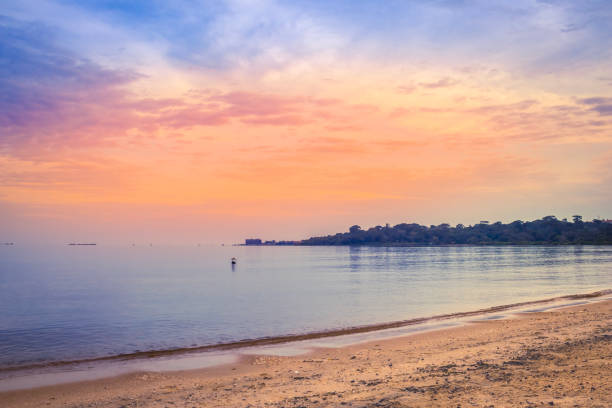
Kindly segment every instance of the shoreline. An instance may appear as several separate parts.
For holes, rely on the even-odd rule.
[[[252,339],[245,339],[233,342],[215,344],[192,347],[175,348],[171,349],[143,351],[91,358],[19,365],[0,367],[0,374],[36,369],[59,368],[92,363],[153,359],[163,357],[180,356],[208,352],[237,350],[250,348],[294,343],[309,340],[313,340],[375,332],[436,322],[472,317],[513,310],[525,307],[570,300],[592,299],[612,294],[612,289],[603,289],[594,292],[566,295],[549,298],[495,306],[469,311],[450,313],[410,319],[312,332],[300,334],[292,334]]]
[[[216,369],[225,365],[238,363],[253,356],[292,357],[307,355],[321,349],[341,349],[371,342],[385,341],[458,328],[489,321],[511,320],[529,314],[600,302],[612,301],[612,288],[594,292],[562,296],[497,306],[475,310],[388,323],[381,325],[372,325],[343,330],[341,334],[328,335],[337,331],[325,332],[326,336],[320,336],[316,333],[294,336],[286,336],[256,340],[255,344],[242,342],[231,343],[230,347],[220,349],[176,352],[172,349],[165,353],[140,353],[136,356],[113,356],[109,358],[81,360],[76,362],[70,362],[13,367],[0,371],[0,397],[2,393],[90,382],[102,381],[140,372],[169,373],[186,371]]]
[[[612,353],[612,299],[601,299],[588,303],[521,314],[511,319],[481,320],[465,325],[336,348],[318,348],[306,354],[288,357],[257,354],[243,356],[236,362],[202,369],[172,372],[138,372],[110,378],[0,393],[0,401],[4,407],[70,406],[155,407],[175,406],[262,407],[374,406],[394,408],[413,406],[568,406],[609,406],[612,398],[612,370],[609,363]]]

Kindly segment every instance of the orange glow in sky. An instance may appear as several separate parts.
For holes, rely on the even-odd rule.
[[[129,9],[49,1],[37,6],[26,2],[0,5],[0,48],[4,50],[0,78],[0,205],[1,241],[68,241],[192,243],[199,242],[238,242],[250,235],[267,239],[298,239],[343,231],[353,224],[366,226],[402,222],[468,224],[482,220],[526,220],[554,214],[560,217],[612,217],[612,76],[611,29],[602,16],[612,17],[612,8],[605,1],[597,10],[574,4],[554,4],[520,1],[515,4],[399,4],[384,7],[377,2],[313,3],[265,1],[232,1],[196,6],[179,2],[169,9],[154,10],[156,6],[136,2]]]

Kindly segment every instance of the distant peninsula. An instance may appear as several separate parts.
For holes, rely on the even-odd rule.
[[[533,221],[523,221],[519,220],[506,224],[499,222],[491,223],[484,221],[474,225],[466,226],[459,224],[453,227],[448,224],[425,226],[417,224],[408,224],[404,223],[393,226],[377,226],[364,230],[358,225],[351,226],[348,232],[320,237],[313,237],[299,242],[303,245],[375,245],[380,244],[397,245],[549,245],[612,244],[612,220],[601,220],[583,221],[581,216],[576,215],[571,222],[565,219],[560,220],[553,216],[549,216]]]
[[[571,221],[564,219],[560,220],[553,216],[548,216],[532,221],[523,221],[519,220],[506,224],[495,222],[482,221],[478,224],[466,226],[461,223],[453,227],[448,224],[425,226],[414,223],[404,223],[393,226],[376,226],[366,230],[357,225],[351,226],[348,232],[318,237],[313,237],[299,241],[274,241],[248,240],[245,245],[375,245],[398,246],[447,245],[612,245],[612,220],[600,220],[584,221],[580,215],[575,215]]]

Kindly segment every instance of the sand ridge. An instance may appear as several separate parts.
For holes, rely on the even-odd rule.
[[[523,315],[516,319],[482,321],[468,325],[335,349],[321,349],[298,357],[248,356],[238,363],[215,368],[173,373],[137,373],[110,379],[1,393],[0,402],[1,407],[310,407],[492,407],[535,407],[550,406],[573,407],[612,407],[612,299],[589,304]]]

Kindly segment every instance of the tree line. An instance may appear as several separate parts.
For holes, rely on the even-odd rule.
[[[560,220],[553,216],[548,216],[532,221],[523,221],[519,220],[506,224],[499,222],[491,223],[484,221],[474,225],[466,226],[459,224],[453,227],[448,224],[432,225],[428,227],[414,223],[404,223],[393,226],[376,226],[366,230],[357,225],[351,226],[348,232],[319,237],[314,237],[297,242],[302,245],[580,245],[584,244],[593,245],[612,244],[612,221],[595,219],[591,221],[583,221],[581,215],[574,215],[572,222],[566,219]]]

